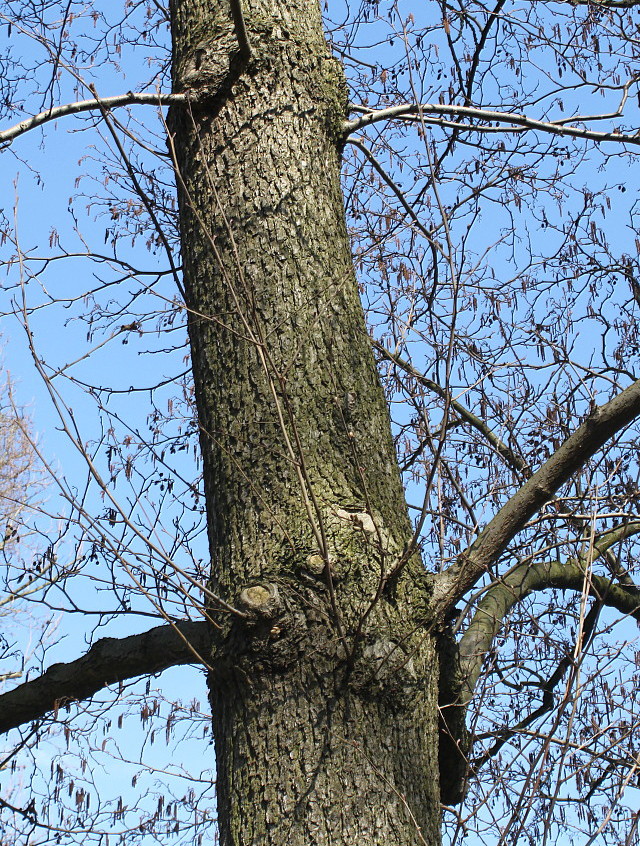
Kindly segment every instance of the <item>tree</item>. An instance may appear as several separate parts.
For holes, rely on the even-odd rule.
[[[595,749],[583,766],[581,672],[593,643],[611,624],[602,609],[639,619],[640,599],[633,577],[633,539],[639,532],[636,446],[640,383],[636,378],[636,259],[618,233],[607,241],[594,215],[608,213],[610,186],[581,187],[582,169],[606,148],[634,160],[637,124],[636,40],[625,26],[633,2],[518,7],[442,4],[435,20],[385,9],[394,32],[373,65],[358,57],[361,29],[382,40],[383,9],[367,3],[332,32],[332,55],[316,0],[272,4],[173,0],[170,8],[172,89],[104,97],[91,79],[87,29],[72,42],[73,4],[6,4],[2,20],[46,46],[52,71],[38,111],[0,134],[6,143],[58,117],[89,113],[107,137],[117,200],[108,199],[110,252],[84,248],[112,277],[93,288],[84,318],[90,340],[99,332],[127,343],[147,333],[149,284],[121,246],[121,235],[144,233],[166,262],[175,293],[156,287],[166,328],[186,314],[211,566],[206,576],[177,563],[189,530],[174,510],[200,491],[167,477],[164,438],[175,452],[189,443],[190,375],[185,376],[183,429],[165,430],[156,404],[147,438],[136,428],[119,441],[105,383],[69,376],[74,387],[86,386],[111,425],[89,446],[57,378],[72,366],[50,366],[39,353],[31,323],[38,305],[17,301],[36,367],[105,504],[102,515],[91,514],[90,499],[60,480],[78,538],[74,564],[55,565],[69,603],[71,579],[94,562],[118,601],[101,615],[156,613],[167,622],[141,634],[97,640],[87,652],[1,694],[0,729],[26,724],[37,738],[42,718],[109,685],[183,663],[207,665],[217,771],[218,825],[221,843],[440,843],[441,805],[457,805],[479,770],[509,743],[537,742],[530,762],[544,764],[533,779],[523,763],[512,779],[530,783],[512,810],[509,837],[517,837],[565,803],[563,784],[591,799],[601,790],[612,806],[602,819],[586,821],[590,835],[604,832],[638,766],[632,738],[638,719],[607,689],[617,751]],[[169,105],[163,126],[179,203],[179,233],[172,228],[172,192],[145,166],[142,128],[115,117],[116,106]],[[128,5],[116,27],[92,4],[97,46],[107,57],[114,31],[133,44],[134,13],[149,8],[141,39],[155,48],[167,16],[160,3]],[[514,714],[471,744],[464,718],[479,683],[490,720],[496,697],[515,694]],[[7,224],[23,291],[46,270],[52,259],[25,248]],[[170,551],[158,540],[161,508],[143,524],[142,500],[157,488],[176,535]],[[549,615],[552,635],[531,615],[530,596],[556,589]],[[91,95],[83,101],[55,104],[63,70]],[[594,85],[620,103],[599,115],[579,98]],[[576,333],[580,324],[603,327],[599,343],[580,350]],[[35,802],[17,810],[29,828],[46,826]],[[486,220],[485,202],[498,204],[487,243],[474,223]],[[406,487],[422,489],[422,503],[409,518]],[[115,494],[121,480],[138,485],[127,504]],[[349,234],[340,182],[343,156],[348,188]],[[103,295],[118,276],[136,292]],[[47,11],[61,15],[52,28],[60,38],[42,34]],[[405,410],[390,424],[389,405],[402,396]],[[505,620],[517,636],[498,651]],[[347,85],[338,55],[355,67]],[[550,747],[560,728],[567,731],[557,754]],[[99,470],[97,457],[107,448],[108,473]],[[138,835],[153,831],[153,819],[145,818]],[[17,98],[9,82],[5,111]],[[359,292],[369,303],[367,328]],[[86,792],[75,803],[86,814]]]
[[[16,406],[13,394],[13,386],[9,375],[4,371],[0,392],[0,521],[2,535],[0,550],[5,562],[10,562],[16,555],[16,548],[19,543],[29,543],[30,512],[38,508],[39,497],[42,493],[42,479],[38,467],[37,450],[30,429],[30,423],[24,411]],[[21,621],[13,613],[19,593],[29,592],[30,586],[28,580],[16,594],[10,589],[0,601],[0,616],[3,622],[3,630],[0,636],[0,659],[3,663],[0,672],[0,682],[22,677],[22,668],[5,671],[5,662],[15,662],[13,631]],[[12,578],[11,567],[7,566],[4,580],[5,588]]]

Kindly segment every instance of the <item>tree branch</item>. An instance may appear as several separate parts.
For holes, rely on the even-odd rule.
[[[524,564],[516,567],[502,579],[490,586],[477,608],[471,621],[459,643],[460,666],[463,678],[462,695],[464,705],[470,701],[481,670],[484,659],[501,628],[505,618],[514,605],[532,592],[552,588],[568,589],[578,591],[588,589],[589,594],[605,605],[611,607],[640,621],[640,588],[615,583],[607,578],[592,573],[586,578],[587,561],[571,560],[567,562],[540,562],[532,565]],[[600,536],[593,545],[591,561],[603,555],[611,546],[623,539],[640,533],[640,523],[635,522],[618,527]]]
[[[425,227],[414,210],[409,203],[400,188],[381,165],[372,152],[357,138],[348,138],[346,141],[364,153],[374,168],[395,194],[398,199],[407,213],[411,218],[418,228],[432,245],[432,232]]]
[[[108,109],[135,104],[162,106],[185,103],[187,99],[187,95],[183,93],[165,94],[157,93],[143,93],[126,92],[128,93],[102,98],[94,98],[53,107],[23,120],[11,127],[0,132],[0,145],[11,143],[15,138],[45,123],[70,115],[98,109]]]
[[[514,472],[529,475],[529,468],[525,461],[519,456],[498,437],[485,422],[456,400],[450,397],[450,392],[415,369],[411,364],[388,350],[381,344],[373,339],[372,343],[375,349],[385,358],[403,370],[420,384],[444,399],[449,399],[450,407],[458,413],[463,420],[477,430],[490,445],[505,461]]]
[[[594,7],[598,7],[620,9],[625,9],[634,7],[640,4],[640,0],[558,0],[561,4],[574,6],[577,5],[589,5]],[[532,1],[537,2],[537,0]]]
[[[176,665],[206,663],[209,650],[208,626],[206,622],[183,621],[157,627],[144,633],[123,638],[104,638],[96,642],[83,657],[71,662],[54,664],[41,676],[0,695],[0,733],[4,733],[26,722],[36,720],[70,702],[87,699],[107,685],[138,676],[156,673]]]
[[[230,0],[231,11],[234,23],[234,26],[240,47],[241,53],[245,60],[249,60],[252,55],[252,51],[242,7],[242,0]]]
[[[434,604],[436,612],[443,616],[479,579],[497,559],[511,541],[524,527],[529,519],[612,437],[634,420],[640,413],[640,379],[603,406],[597,407],[590,413],[584,422],[498,512],[478,536],[474,543],[464,551],[450,567],[434,578]]]
[[[530,725],[552,710],[554,706],[554,690],[564,677],[566,672],[572,665],[574,661],[573,655],[567,653],[561,660],[551,676],[541,685],[542,699],[541,704],[515,725],[504,729],[499,732],[493,745],[479,758],[472,762],[471,769],[474,775],[478,773],[485,763],[497,754],[502,747],[513,737],[523,731]],[[592,638],[602,606],[602,602],[595,602],[585,617],[580,636],[580,649],[583,650]]]
[[[564,137],[572,137],[599,142],[614,142],[635,145],[640,145],[640,135],[630,135],[617,132],[600,132],[579,127],[566,125],[566,119],[555,121],[542,121],[522,115],[457,105],[428,103],[426,104],[403,104],[379,110],[371,111],[361,107],[352,106],[352,109],[364,110],[363,114],[343,124],[344,135],[348,136],[362,128],[374,123],[397,118],[430,120],[429,122],[439,123],[427,117],[431,115],[444,115],[486,121],[489,125],[485,126],[470,124],[466,127],[458,122],[457,127],[479,132],[495,132],[496,128],[491,123],[505,124],[513,127],[513,131],[535,130]],[[626,99],[624,95],[621,105],[616,112],[608,114],[570,118],[574,121],[614,119],[622,116],[622,106]]]

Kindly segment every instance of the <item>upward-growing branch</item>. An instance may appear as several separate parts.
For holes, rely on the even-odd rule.
[[[527,522],[553,495],[567,481],[610,439],[640,414],[640,379],[606,404],[595,408],[582,424],[500,510],[482,531],[474,543],[461,554],[453,565],[437,577],[434,601],[439,614],[443,614],[475,584],[504,550],[517,533],[523,529]]]

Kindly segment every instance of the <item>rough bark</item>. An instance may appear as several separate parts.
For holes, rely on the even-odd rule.
[[[433,634],[426,616],[430,585],[417,558],[393,573],[411,534],[390,431],[387,407],[377,375],[353,272],[338,177],[347,94],[340,66],[328,53],[316,0],[267,3],[256,0],[241,5],[252,58],[241,56],[229,8],[201,0],[175,0],[172,6],[175,91],[190,91],[191,109],[173,110],[170,121],[178,175],[184,274],[207,496],[213,591],[247,611],[214,635],[211,692],[217,758],[220,835],[223,846],[258,844],[410,844],[439,842],[437,711],[438,668]]]

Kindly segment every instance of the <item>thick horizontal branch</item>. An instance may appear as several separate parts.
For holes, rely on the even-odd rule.
[[[528,474],[528,464],[498,437],[484,421],[456,400],[450,397],[450,392],[437,383],[417,371],[411,364],[395,354],[390,352],[381,344],[374,340],[372,342],[375,349],[385,358],[396,365],[422,385],[445,400],[449,400],[450,407],[468,424],[478,431],[494,450],[502,457],[512,470],[519,473]]]
[[[564,137],[572,137],[599,142],[614,142],[640,146],[640,135],[630,135],[617,132],[600,132],[576,126],[567,125],[564,121],[552,122],[539,120],[523,115],[471,107],[443,104],[403,104],[376,111],[368,111],[353,119],[344,123],[343,128],[345,137],[371,124],[396,118],[413,118],[419,120],[421,116],[438,115],[454,116],[458,120],[465,118],[531,130],[535,130]],[[621,116],[620,111],[606,115],[582,117],[576,117],[575,121],[612,119]],[[469,124],[467,129],[479,132],[487,130],[494,131],[496,127]]]
[[[581,592],[585,590],[604,604],[640,621],[640,589],[617,584],[606,578],[586,571],[584,565],[576,561],[561,562],[556,561],[518,566],[500,581],[491,586],[479,604],[472,619],[459,644],[460,663],[464,682],[463,686],[465,703],[471,699],[484,659],[501,628],[504,620],[515,604],[533,592],[553,588],[567,589]],[[640,525],[636,525],[635,533],[640,532]]]
[[[510,542],[525,526],[527,522],[569,479],[583,468],[586,463],[603,445],[640,415],[640,379],[609,402],[591,412],[584,422],[498,512],[468,549],[459,556],[455,563],[436,578],[434,599],[436,611],[444,615],[479,579],[498,558]]]
[[[203,663],[207,660],[210,642],[206,622],[183,622],[160,626],[143,633],[123,638],[104,638],[96,642],[83,657],[71,662],[54,664],[41,676],[0,695],[0,734],[25,723],[41,718],[47,713],[71,702],[89,698],[107,685],[139,676],[156,673],[176,665]]]
[[[186,102],[187,95],[182,93],[177,94],[143,93],[126,92],[124,94],[101,98],[94,98],[65,104],[53,107],[23,120],[11,127],[0,132],[0,145],[5,145],[10,143],[16,138],[39,126],[66,116],[94,110],[108,110],[134,104],[164,106]]]

